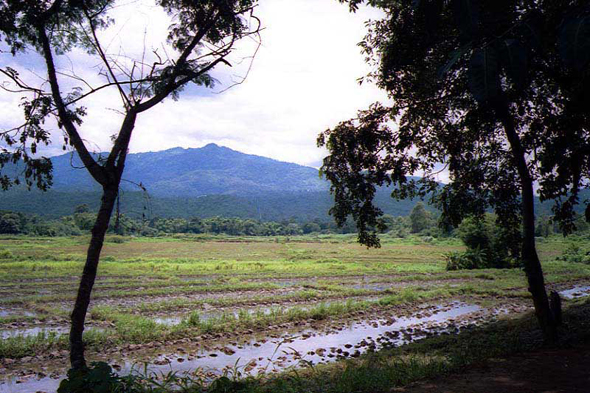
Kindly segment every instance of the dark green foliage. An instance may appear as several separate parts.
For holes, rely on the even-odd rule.
[[[131,392],[131,390],[126,389],[121,380],[113,371],[111,367],[106,363],[102,362],[97,362],[86,368],[76,370],[72,369],[68,371],[67,379],[62,381],[58,389],[58,393],[120,393]]]
[[[590,264],[590,249],[588,249],[575,242],[571,242],[561,256],[556,259],[575,263],[583,263]]]
[[[478,102],[485,103],[495,101],[499,99],[501,92],[501,86],[499,70],[499,56],[495,48],[492,46],[474,50],[471,57],[469,71],[469,87],[474,97]]]
[[[554,231],[553,224],[550,219],[546,216],[542,216],[537,219],[537,224],[535,230],[535,236],[542,237],[547,237],[553,233]]]
[[[432,226],[433,224],[433,220],[429,212],[425,210],[424,203],[418,202],[412,210],[409,216],[411,224],[411,229],[412,233],[419,233]]]
[[[590,7],[587,6],[584,11],[577,13],[573,13],[563,21],[559,34],[558,45],[560,55],[567,66],[579,72],[583,72],[587,67],[590,60]]]
[[[500,224],[506,228],[517,226],[522,212],[520,195],[531,177],[537,182],[541,201],[552,201],[555,220],[566,234],[572,230],[577,205],[586,202],[579,194],[589,186],[587,175],[590,171],[590,118],[587,104],[590,100],[590,73],[588,44],[590,40],[588,3],[584,1],[552,1],[542,2],[454,0],[441,3],[436,1],[352,1],[346,1],[354,11],[361,2],[371,4],[383,9],[384,19],[368,23],[369,32],[360,45],[369,62],[378,69],[368,76],[390,95],[392,106],[376,104],[358,113],[358,117],[341,123],[318,138],[319,145],[327,147],[330,152],[321,169],[331,183],[335,198],[334,217],[339,221],[350,215],[357,221],[361,240],[372,246],[377,240],[371,231],[382,212],[373,205],[375,186],[395,184],[394,198],[432,195],[445,224],[458,225],[463,218],[492,209],[497,213]],[[433,187],[441,163],[445,163],[450,175],[450,183],[440,188]],[[415,173],[424,173],[423,180],[413,181],[408,178]]]
[[[74,212],[75,214],[88,213],[90,210],[89,206],[86,204],[82,204],[75,207]]]
[[[518,237],[514,238],[510,238],[504,233],[504,229],[496,224],[493,217],[488,215],[484,217],[470,217],[465,219],[461,224],[456,232],[457,236],[460,238],[467,248],[466,252],[462,253],[457,252],[446,255],[447,262],[447,270],[474,269],[505,268],[510,268],[519,266],[518,258],[521,244]]]
[[[8,212],[3,212],[5,213],[0,213],[0,233],[5,234],[17,234],[22,232],[24,228],[23,227],[23,223],[22,216],[17,214]]]

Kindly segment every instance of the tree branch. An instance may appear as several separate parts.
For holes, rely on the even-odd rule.
[[[65,105],[61,96],[57,76],[50,44],[45,29],[44,23],[40,23],[37,28],[39,36],[41,41],[43,54],[47,67],[49,82],[51,87],[52,95],[58,111],[58,117],[66,131],[86,168],[95,180],[102,185],[106,184],[108,180],[103,168],[97,163],[89,152],[69,116]]]
[[[94,41],[93,44],[97,51],[101,59],[105,65],[114,82],[117,87],[125,106],[128,108],[132,105],[129,99],[124,91],[121,87],[116,77],[104,52],[96,34],[96,30],[91,15],[89,15],[87,8],[84,6],[83,10],[88,20],[92,35]]]

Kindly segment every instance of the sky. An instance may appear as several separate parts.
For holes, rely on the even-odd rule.
[[[262,44],[248,73],[249,61],[243,58],[253,53],[255,46],[251,40],[242,43],[233,59],[234,66],[215,69],[213,76],[221,82],[212,90],[190,88],[182,93],[178,101],[169,100],[142,114],[138,119],[130,147],[131,152],[157,151],[175,147],[194,148],[214,143],[243,152],[319,168],[326,151],[316,147],[317,134],[355,116],[357,110],[367,108],[372,102],[385,100],[385,94],[370,84],[359,85],[356,80],[370,72],[357,45],[365,34],[364,21],[381,16],[377,10],[363,9],[355,14],[349,13],[348,8],[335,0],[260,0],[256,13],[263,25]],[[114,12],[115,26],[102,34],[108,52],[131,57],[155,50],[162,54],[168,20],[165,14],[148,1],[126,0]],[[103,151],[110,147],[110,136],[116,133],[121,122],[120,103],[116,92],[103,92],[84,102],[89,111],[80,130],[92,150]],[[79,51],[57,58],[58,65],[63,72],[74,72],[94,85],[98,85],[102,79],[97,74],[96,61]],[[32,54],[14,58],[3,52],[2,62],[15,68],[28,70],[27,80],[38,84],[43,74],[42,60]],[[19,100],[18,95],[0,92],[0,127],[5,128],[16,123]],[[47,155],[63,154],[57,138],[55,143],[43,151]],[[77,84],[63,77],[62,88],[72,87]],[[226,90],[235,81],[247,74],[245,81]]]

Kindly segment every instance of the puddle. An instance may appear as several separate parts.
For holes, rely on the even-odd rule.
[[[209,311],[197,311],[199,316],[199,321],[206,321],[211,319],[224,317],[224,315],[236,317],[245,312],[251,315],[261,314],[264,315],[269,315],[274,313],[283,314],[292,309],[298,309],[305,311],[317,307],[321,304],[328,306],[335,304],[341,304],[346,303],[339,299],[338,300],[309,303],[302,303],[285,306],[253,307],[248,307],[237,309],[221,309]],[[172,326],[180,324],[184,319],[188,318],[190,314],[184,314],[180,315],[170,315],[155,317],[154,322],[162,324]],[[379,297],[368,297],[356,300],[371,301],[377,301]]]
[[[27,379],[23,378],[13,378],[5,383],[0,383],[0,393],[43,393],[56,392],[63,377],[57,378],[44,377],[40,379],[30,378]]]
[[[300,286],[308,281],[298,280],[290,280],[278,279],[280,280],[276,280],[268,281],[271,283],[278,286],[283,288],[296,286]]]
[[[169,349],[169,354],[152,358],[148,367],[151,372],[166,373],[170,372],[185,373],[194,372],[198,367],[203,371],[218,374],[224,370],[233,369],[237,363],[241,371],[252,374],[279,372],[291,367],[299,366],[303,360],[314,364],[335,361],[343,358],[360,356],[363,352],[378,350],[386,347],[397,346],[435,334],[457,330],[480,321],[484,314],[490,316],[496,314],[490,313],[478,306],[459,303],[453,303],[446,306],[432,307],[422,307],[414,316],[396,318],[392,316],[378,320],[354,322],[329,328],[324,334],[309,328],[295,334],[286,334],[276,338],[226,343],[214,348],[201,346]],[[5,393],[21,392],[56,391],[60,380],[47,377],[38,379],[33,375],[28,379],[13,378],[0,384],[0,392]],[[133,363],[128,361],[123,363],[122,374],[128,373],[141,362]],[[159,348],[158,353],[166,352],[165,348]]]
[[[587,296],[590,296],[590,286],[577,286],[570,289],[561,291],[558,293],[562,296],[567,299],[574,299]]]
[[[12,309],[8,310],[4,309],[0,309],[0,317],[18,316],[33,317],[37,316],[37,313],[20,309]]]
[[[154,322],[165,325],[170,326],[172,326],[177,325],[181,323],[184,317],[180,316],[176,316],[174,317],[160,317],[154,318]]]
[[[196,344],[176,344],[171,347],[144,349],[134,353],[134,360],[123,361],[110,359],[111,364],[121,364],[120,374],[124,374],[148,361],[148,370],[158,373],[176,372],[180,374],[193,372],[197,369],[218,374],[225,370],[233,370],[237,363],[239,372],[252,374],[280,372],[291,367],[301,366],[302,362],[323,363],[356,356],[369,351],[377,351],[383,348],[401,345],[433,335],[445,333],[455,333],[464,328],[470,328],[502,315],[522,311],[523,306],[505,306],[492,309],[485,309],[479,306],[457,302],[453,302],[442,306],[423,305],[417,307],[411,316],[397,317],[392,311],[378,319],[362,320],[346,323],[335,321],[329,322],[323,331],[315,330],[313,322],[299,332],[280,335],[276,334],[262,339],[248,338],[224,339],[216,341],[207,339]],[[59,376],[37,378],[34,373],[26,377],[15,377],[0,383],[0,393],[50,392],[56,390],[59,384]],[[167,315],[155,319],[157,323],[178,324],[186,315]],[[575,296],[580,293],[590,294],[590,286],[580,286],[561,292],[564,297]],[[200,314],[201,320],[225,314],[238,310],[208,310]],[[283,312],[296,306],[303,309],[314,307],[318,303],[309,303],[282,307]],[[277,307],[258,307],[246,310],[251,313],[260,312],[270,312]],[[51,329],[38,328],[38,332]]]
[[[177,300],[203,301],[229,298],[252,299],[262,296],[275,295],[284,295],[297,292],[290,288],[281,288],[270,290],[263,289],[252,291],[208,292],[194,293],[189,293],[181,295],[172,295],[133,297],[111,298],[105,298],[93,299],[91,304],[94,306],[99,305],[106,305],[116,307],[135,307],[139,304],[144,303],[153,303],[168,302]],[[72,307],[69,301],[65,306]]]
[[[224,316],[237,317],[242,313],[246,312],[251,315],[254,315],[260,313],[267,315],[271,314],[272,312],[281,310],[282,312],[297,306],[292,306],[290,307],[283,307],[282,309],[270,307],[266,308],[253,308],[231,309],[226,309],[208,312],[206,311],[199,311],[198,313],[200,321],[206,321],[211,319],[220,318]],[[188,318],[190,314],[186,314],[184,315],[170,316],[153,318],[155,322],[169,326],[179,325],[184,320]]]
[[[5,339],[18,336],[27,337],[36,336],[42,334],[47,335],[55,335],[57,336],[69,333],[70,328],[65,326],[54,327],[42,326],[29,328],[0,330],[0,338]],[[92,327],[85,328],[85,332],[93,331],[98,332],[104,331],[104,328]]]
[[[349,286],[350,288],[357,289],[380,291],[384,291],[391,288],[395,287],[395,285],[391,283],[368,283],[366,284],[357,284]]]
[[[48,335],[53,334],[60,335],[68,332],[70,330],[66,327],[32,327],[34,328],[16,329],[4,330],[0,330],[0,336],[3,340],[11,337],[22,336],[27,337],[32,336],[36,336],[40,334]]]
[[[263,372],[276,372],[299,365],[302,360],[316,363],[333,361],[350,356],[357,356],[369,350],[378,350],[388,346],[398,346],[431,335],[460,328],[474,321],[464,317],[484,314],[480,306],[455,303],[449,306],[425,309],[414,316],[397,318],[393,317],[376,321],[353,322],[344,327],[334,328],[325,333],[319,333],[309,328],[294,335],[284,335],[278,338],[266,340],[251,340],[245,343],[233,343],[225,346],[207,350],[187,348],[183,351],[157,357],[148,368],[156,372],[190,372],[198,368],[208,371],[220,372],[225,369],[231,369],[237,364],[242,366],[244,370],[252,374]],[[128,370],[133,366],[130,362],[124,366]]]

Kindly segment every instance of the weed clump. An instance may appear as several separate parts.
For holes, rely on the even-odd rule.
[[[581,263],[590,264],[590,251],[586,251],[581,248],[578,244],[574,243],[570,243],[563,253],[562,256],[557,258],[557,260],[574,263]]]

